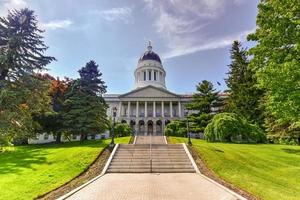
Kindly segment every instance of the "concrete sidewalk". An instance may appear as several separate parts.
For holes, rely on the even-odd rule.
[[[175,173],[155,174],[151,174],[106,174],[100,178],[83,188],[66,199],[71,200],[232,200],[243,199],[234,193],[228,190],[206,178],[201,175],[194,173]]]

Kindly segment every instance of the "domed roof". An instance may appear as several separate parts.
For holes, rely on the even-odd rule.
[[[149,43],[147,49],[144,54],[140,57],[139,62],[146,60],[154,60],[160,63],[162,63],[160,57],[153,51],[152,50],[151,42],[149,40]]]

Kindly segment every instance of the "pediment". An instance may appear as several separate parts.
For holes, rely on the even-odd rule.
[[[155,87],[153,86],[145,86],[147,87],[139,88],[130,92],[126,93],[122,95],[119,96],[122,98],[151,98],[156,97],[160,98],[161,97],[166,98],[170,98],[179,97],[179,96],[164,89]]]

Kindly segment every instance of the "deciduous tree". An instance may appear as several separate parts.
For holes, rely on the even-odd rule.
[[[300,118],[300,72],[299,68],[300,64],[300,6],[299,1],[289,0],[261,0],[258,6],[258,13],[256,22],[257,26],[255,33],[249,35],[248,39],[257,43],[256,46],[250,49],[250,54],[254,56],[250,63],[251,68],[256,72],[256,76],[260,87],[266,90],[265,99],[265,104],[267,113],[272,122],[267,125],[270,133],[274,134],[279,131],[276,127],[288,127],[280,130],[287,137],[293,137],[300,138],[300,134],[294,134],[286,129],[294,130],[295,124],[299,124]]]

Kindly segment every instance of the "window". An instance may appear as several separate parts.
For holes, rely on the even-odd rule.
[[[144,71],[144,81],[146,81],[146,71]]]
[[[151,71],[147,72],[149,73],[149,80],[151,80]]]
[[[155,70],[154,72],[154,81],[156,81],[156,76],[157,72]]]
[[[73,134],[72,137],[73,140],[76,140],[77,139],[77,135]]]
[[[44,135],[44,140],[48,140],[49,139],[49,135],[47,134]]]

